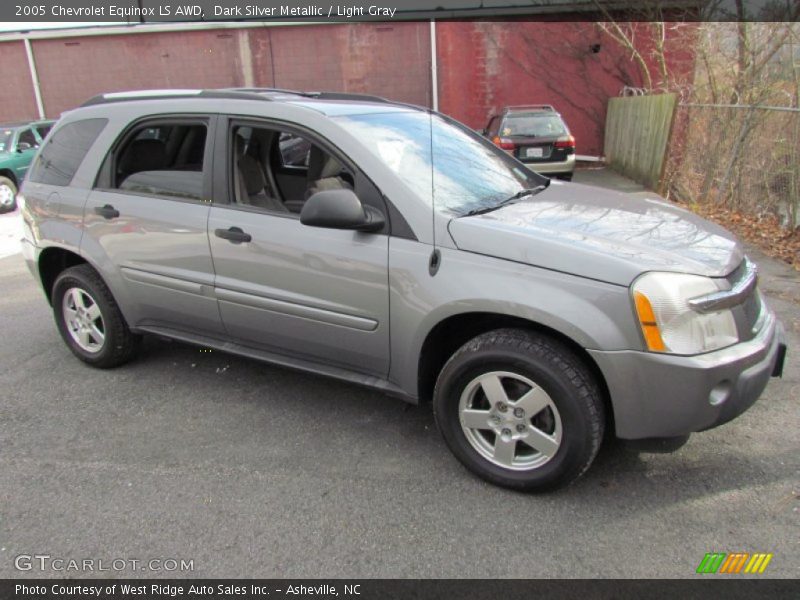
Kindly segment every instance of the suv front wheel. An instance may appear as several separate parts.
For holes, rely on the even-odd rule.
[[[13,211],[16,207],[16,200],[17,188],[14,182],[10,179],[0,175],[0,214]]]
[[[56,324],[62,337],[72,352],[81,360],[95,367],[104,368],[115,367],[130,361],[138,345],[139,337],[131,332],[109,289],[94,269],[88,265],[84,264],[67,269],[60,274],[53,285],[52,302]]]
[[[599,448],[604,429],[604,411],[600,391],[591,373],[569,348],[548,336],[523,330],[501,329],[480,335],[463,345],[445,365],[438,379],[434,394],[434,412],[437,424],[452,452],[471,471],[491,483],[522,491],[543,491],[567,485],[588,469]]]

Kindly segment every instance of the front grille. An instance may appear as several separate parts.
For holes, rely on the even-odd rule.
[[[732,288],[743,276],[745,272],[749,260],[745,257],[740,263],[730,274],[725,277]]]
[[[742,303],[732,309],[737,326],[740,340],[745,341],[753,338],[757,333],[757,325],[763,309],[763,305],[761,299],[757,286]],[[746,274],[749,261],[746,257],[733,272],[731,272],[726,278],[731,287],[738,283]]]

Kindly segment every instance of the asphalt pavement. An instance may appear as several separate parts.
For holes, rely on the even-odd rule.
[[[786,266],[753,251],[762,273],[762,289],[785,325],[790,349],[783,380],[772,380],[760,401],[742,417],[720,428],[696,435],[675,455],[637,455],[613,444],[604,447],[590,471],[571,488],[545,495],[525,495],[493,487],[473,477],[451,456],[436,430],[429,407],[414,407],[363,388],[149,337],[137,361],[113,371],[93,370],[74,359],[58,336],[47,303],[17,253],[0,259],[0,570],[0,578],[44,576],[341,577],[692,577],[705,552],[767,552],[775,554],[763,577],[800,577],[800,376],[800,276]],[[66,560],[161,560],[192,561],[191,572],[143,571],[139,567],[101,573],[14,568],[19,555],[45,555]],[[609,174],[586,172],[575,179],[608,184]],[[16,215],[0,216],[0,236],[15,223]]]

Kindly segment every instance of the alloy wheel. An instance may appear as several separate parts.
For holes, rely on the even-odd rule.
[[[105,342],[105,324],[99,306],[92,296],[86,290],[76,287],[67,290],[63,297],[62,308],[65,324],[74,342],[83,350],[93,354],[101,351]]]
[[[526,377],[516,373],[505,371],[492,371],[476,377],[464,388],[459,403],[459,419],[463,432],[471,446],[487,461],[504,468],[519,471],[526,471],[538,468],[550,461],[560,448],[562,436],[562,425],[559,412],[553,400],[545,390]]]

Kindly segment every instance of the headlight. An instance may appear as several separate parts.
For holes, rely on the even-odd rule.
[[[696,312],[688,304],[688,300],[721,291],[716,282],[707,277],[677,273],[655,272],[640,276],[632,285],[633,299],[646,344],[650,351],[690,355],[716,350],[739,342],[733,314],[728,309],[707,313]]]

